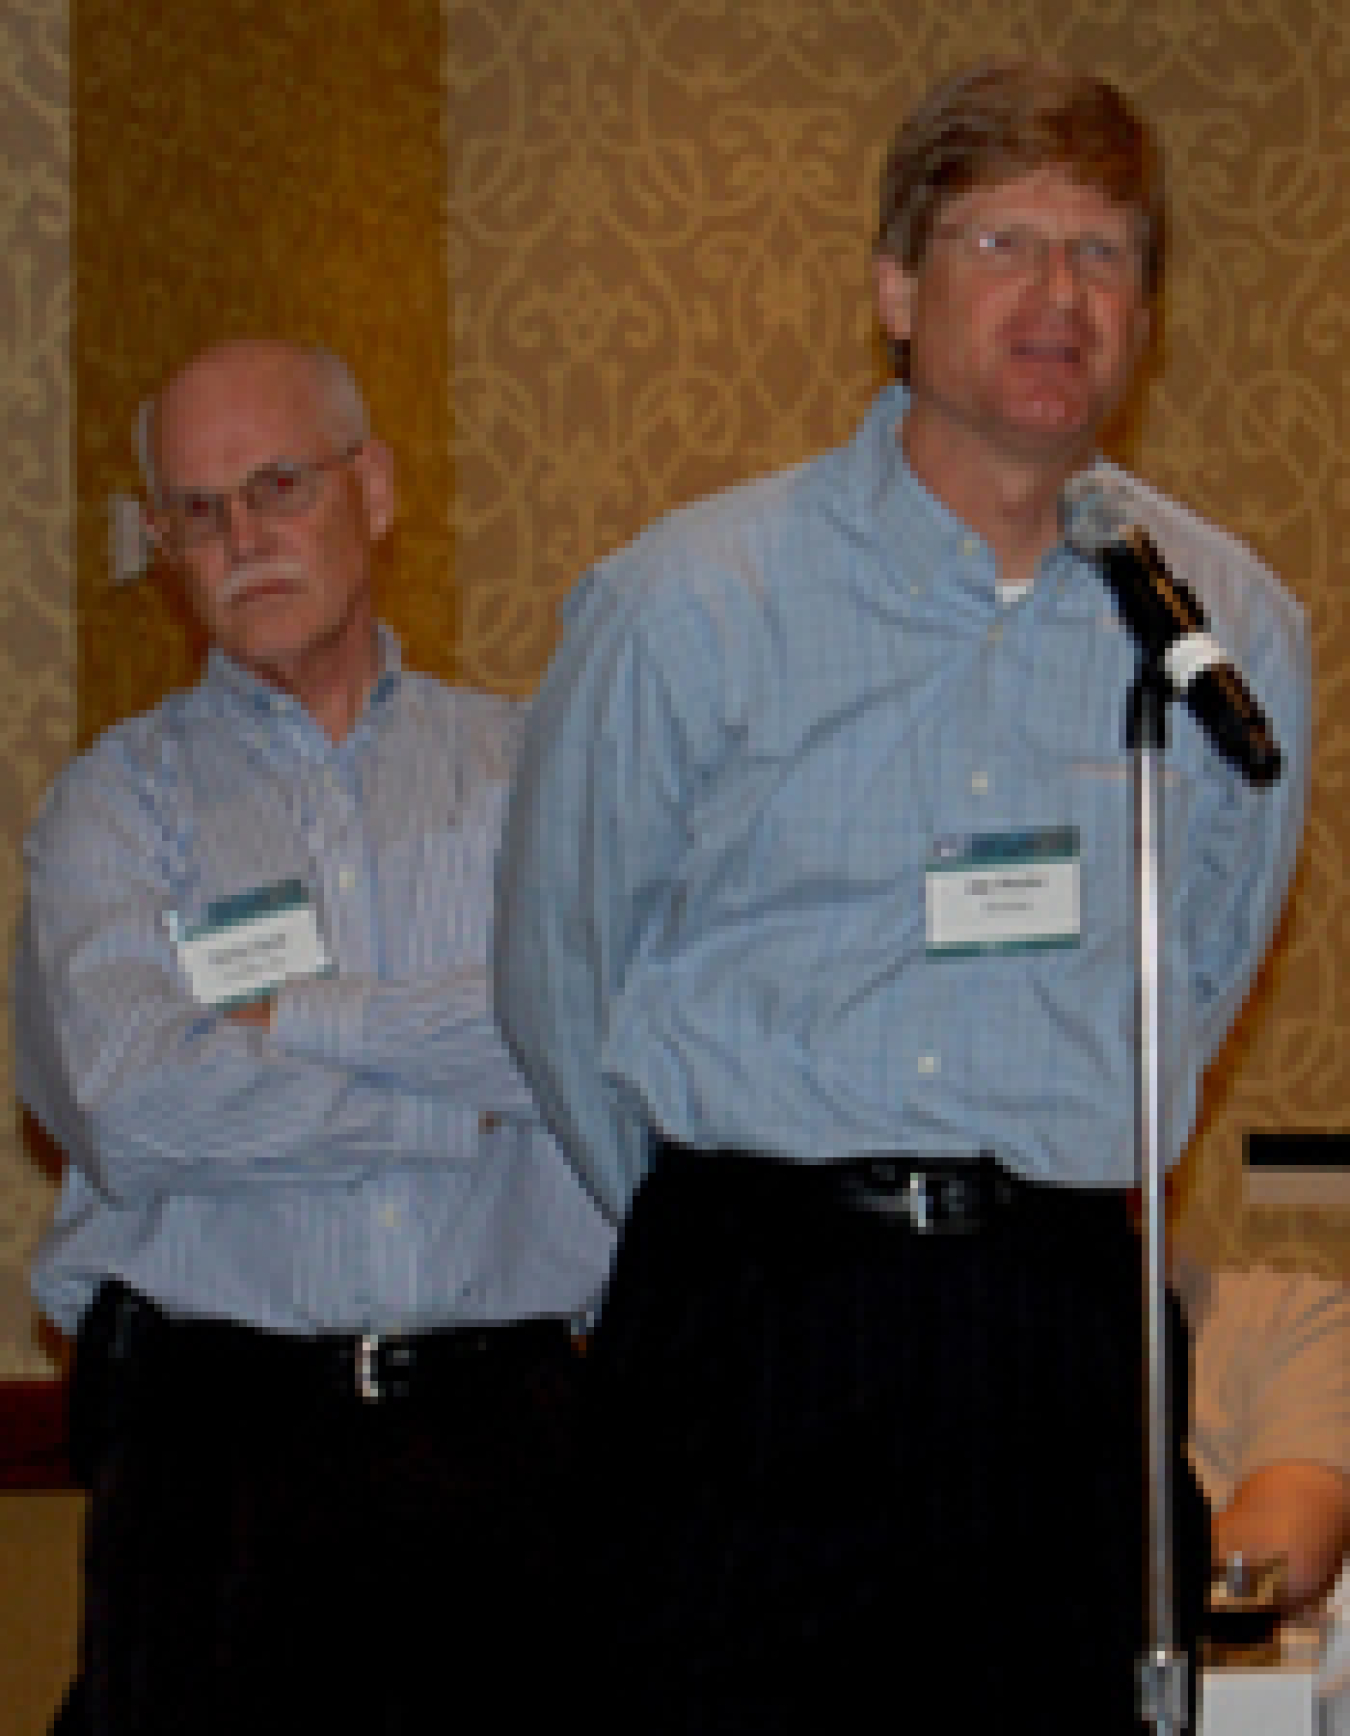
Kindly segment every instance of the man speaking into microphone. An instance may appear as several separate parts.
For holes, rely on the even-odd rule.
[[[933,89],[900,128],[883,170],[875,259],[876,306],[898,370],[845,447],[672,516],[584,577],[530,723],[505,832],[496,929],[497,1002],[509,1037],[572,1164],[623,1232],[591,1356],[590,1661],[613,1697],[599,1729],[740,1735],[831,1730],[1132,1732],[1145,1633],[1141,1261],[1125,1198],[1136,1179],[1133,820],[1124,721],[1139,648],[1097,558],[1065,539],[1060,502],[1084,472],[1128,493],[1130,520],[1203,604],[1207,632],[1260,703],[1284,771],[1254,783],[1177,704],[1165,780],[1162,1142],[1170,1165],[1193,1130],[1201,1078],[1241,1007],[1287,893],[1303,817],[1309,758],[1310,664],[1302,610],[1247,549],[1098,459],[1098,439],[1148,346],[1164,276],[1164,180],[1154,140],[1121,94],[1092,76],[1021,63],[975,67]],[[1182,1639],[1192,1642],[1207,1558],[1199,1498],[1183,1466],[1185,1359],[1179,1360],[1172,1409]]]

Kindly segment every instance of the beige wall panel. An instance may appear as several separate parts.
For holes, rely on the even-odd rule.
[[[0,934],[0,968],[8,981],[12,928],[22,900],[22,835],[45,787],[69,753],[74,733],[74,672],[71,435],[71,333],[69,37],[66,0],[12,0],[0,24],[0,332],[0,692]],[[42,1372],[48,1364],[36,1340],[26,1274],[33,1246],[54,1200],[53,1179],[32,1159],[14,1103],[8,994],[0,1004],[0,1089],[6,1109],[0,1124],[0,1378]]]

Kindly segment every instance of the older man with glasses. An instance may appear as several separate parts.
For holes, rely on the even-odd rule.
[[[523,1728],[553,1692],[555,1540],[569,1468],[573,1324],[594,1303],[610,1257],[609,1231],[557,1153],[494,1026],[487,976],[493,862],[519,717],[512,703],[412,674],[374,612],[373,559],[394,518],[393,463],[345,366],[328,354],[268,340],[215,346],[178,372],[140,418],[151,526],[211,640],[201,682],[111,731],[61,776],[32,832],[15,982],[18,1091],[69,1157],[61,1202],[35,1262],[35,1295],[56,1326],[76,1335],[72,1443],[90,1490],[80,1695],[73,1701],[97,1732],[409,1731],[490,1705],[506,1729]]]

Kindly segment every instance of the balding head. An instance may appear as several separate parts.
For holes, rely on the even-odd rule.
[[[390,527],[393,508],[392,457],[382,443],[370,437],[362,398],[347,367],[327,352],[272,339],[246,339],[213,345],[173,374],[143,419],[141,432],[154,527],[187,583],[191,601],[216,646],[262,679],[296,695],[336,737],[350,728],[379,665],[371,587],[371,549]]]
[[[293,376],[296,393],[310,400],[316,425],[336,449],[366,441],[370,434],[368,410],[356,379],[343,359],[327,349],[270,338],[243,338],[223,341],[200,352],[169,378],[156,396],[144,400],[138,409],[137,450],[142,477],[150,500],[159,500],[162,474],[159,439],[164,410],[179,387],[192,385],[195,376],[272,366]]]

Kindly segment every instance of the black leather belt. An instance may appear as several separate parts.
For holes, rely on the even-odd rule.
[[[1017,1205],[1030,1184],[1021,1182],[986,1152],[965,1160],[935,1159],[906,1154],[888,1154],[847,1160],[823,1166],[821,1171],[838,1203],[850,1209],[891,1220],[918,1233],[971,1233],[984,1229]]]
[[[365,1402],[414,1398],[420,1393],[431,1393],[477,1377],[494,1378],[513,1371],[522,1372],[570,1348],[567,1328],[559,1321],[539,1321],[388,1336],[369,1332],[356,1337],[321,1336],[311,1342],[315,1354],[327,1363],[332,1386],[338,1393],[351,1392]],[[300,1340],[304,1353],[308,1353],[311,1341]]]
[[[100,1336],[110,1363],[153,1368],[188,1387],[205,1384],[243,1399],[253,1396],[354,1398],[365,1403],[433,1397],[473,1383],[509,1379],[571,1353],[571,1335],[565,1322],[548,1320],[427,1330],[404,1335],[360,1334],[287,1335],[232,1322],[171,1316],[125,1285],[115,1281],[104,1284],[93,1307],[106,1315]]]
[[[795,1161],[768,1153],[728,1148],[705,1151],[662,1139],[657,1147],[655,1173],[691,1180],[719,1205],[751,1226],[770,1227],[808,1241],[827,1217],[872,1219],[921,1234],[974,1234],[1015,1216],[1046,1218],[1077,1207],[1077,1191],[1029,1181],[1008,1170],[989,1152],[971,1153],[969,1157],[892,1152],[814,1162]]]

